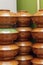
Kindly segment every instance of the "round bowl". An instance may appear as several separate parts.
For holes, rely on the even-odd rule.
[[[0,65],[19,65],[18,61],[13,60],[10,60],[6,61],[0,61]]]
[[[33,52],[38,56],[36,57],[43,58],[43,43],[36,43],[32,45]]]
[[[32,43],[28,41],[23,41],[25,42],[19,42],[15,43],[19,46],[20,50],[19,48],[19,54],[21,55],[25,55],[29,54],[29,53],[31,49]]]
[[[43,28],[34,28],[36,29],[32,29],[32,31],[31,31],[33,39],[37,42],[43,42]]]
[[[33,20],[33,24],[35,24],[35,27],[39,28],[43,28],[43,10],[40,10],[38,11],[33,15],[32,20]]]
[[[15,58],[13,57],[17,55],[19,51],[19,47],[18,46],[14,44],[9,44],[11,45],[0,45],[0,60],[7,60]]]
[[[17,29],[19,32],[18,36],[18,40],[23,41],[27,41],[30,37],[31,32],[31,28],[27,27],[18,27]]]
[[[6,28],[8,29],[0,29],[0,42],[12,42],[17,39],[18,33],[19,32],[15,29],[9,28],[10,29]]]
[[[31,65],[31,63],[32,57],[27,55],[28,56],[18,56],[14,59],[17,60],[19,63],[19,65]]]
[[[21,10],[23,11],[19,11],[17,12],[18,22],[18,26],[25,26],[23,27],[27,26],[31,26],[30,25],[31,14],[30,14],[26,11],[25,11]]]
[[[31,63],[32,61],[32,65],[43,65],[43,59],[37,58],[33,58],[35,59],[32,59]]]
[[[14,13],[9,10],[2,9],[1,11],[0,9],[0,28],[11,28],[15,26],[16,26],[17,21],[17,17],[15,13]]]

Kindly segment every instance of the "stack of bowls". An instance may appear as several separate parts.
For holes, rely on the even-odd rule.
[[[18,32],[15,27],[16,25],[17,19],[16,14],[8,10],[0,10],[0,65],[18,65],[18,61],[14,60],[14,57],[18,54],[19,48],[16,44],[13,43],[15,43],[14,40],[15,42],[18,36]],[[13,27],[14,27],[14,28],[13,29]]]
[[[19,47],[19,55],[15,58],[18,62],[19,60],[20,65],[28,65],[29,64],[30,65],[31,64],[31,60],[32,58],[30,54],[28,53],[30,53],[32,44],[30,40],[31,30],[30,24],[31,20],[31,14],[30,14],[26,11],[21,11],[17,12],[17,29],[19,33],[18,36],[18,42],[17,40],[16,45],[20,46]]]
[[[18,19],[17,24],[17,29],[19,32],[18,40],[21,41],[29,41],[29,40],[31,33],[30,22],[31,18],[31,14],[30,14],[26,11],[20,11],[18,12],[17,13],[17,19],[18,17],[17,21]]]
[[[35,64],[39,65],[37,64],[42,65],[43,65],[43,10],[39,10],[36,14],[34,14],[33,18],[32,16],[33,24],[35,24],[35,28],[33,29],[32,30],[32,36],[35,41],[33,45],[32,44],[32,49],[34,53],[34,55],[35,53],[37,58],[34,58],[32,61],[33,65],[37,65]]]

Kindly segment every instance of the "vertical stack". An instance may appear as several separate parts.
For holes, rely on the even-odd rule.
[[[29,52],[30,54],[32,44],[30,40],[31,30],[30,24],[31,16],[27,11],[20,11],[18,12],[17,13],[17,19],[18,17],[17,21],[18,19],[17,24],[17,29],[19,32],[18,37],[18,41],[15,43],[20,47],[19,52],[19,56],[16,57],[16,61],[17,59],[20,63],[20,65],[30,65],[31,64],[30,60],[32,59],[32,56],[30,56]]]
[[[17,19],[16,14],[15,14],[12,12],[8,10],[0,10],[0,65],[18,65],[18,62],[14,60],[14,57],[17,55],[19,47],[13,43],[16,43],[14,42],[17,38],[18,32],[15,28],[12,28],[16,25],[16,21]]]
[[[43,10],[39,10],[36,14],[34,14],[33,18],[32,16],[33,24],[35,24],[35,28],[33,29],[32,30],[32,36],[35,41],[33,45],[32,44],[32,48],[35,55],[36,53],[36,57],[32,60],[33,65],[43,65]]]

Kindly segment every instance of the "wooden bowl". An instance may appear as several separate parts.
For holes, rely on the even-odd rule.
[[[19,11],[17,12],[18,22],[18,26],[25,26],[23,27],[27,26],[31,26],[30,25],[31,14],[30,14],[26,11],[25,11],[21,10],[23,11]]]
[[[18,46],[14,44],[9,44],[11,45],[0,45],[0,60],[7,60],[15,58],[13,57],[16,56],[18,54],[19,48]]]
[[[18,61],[12,60],[9,60],[5,61],[0,61],[0,65],[19,65]]]
[[[19,48],[19,54],[21,55],[25,55],[29,54],[29,53],[31,49],[32,43],[28,41],[23,41],[25,42],[19,42],[15,43],[19,46],[20,50]]]
[[[0,42],[4,42],[2,41],[7,42],[11,42],[17,39],[18,33],[19,32],[15,29],[10,28],[8,29],[0,29]]]
[[[36,43],[34,44],[33,44],[32,48],[34,53],[38,56],[36,57],[43,58],[43,43]]]
[[[33,24],[35,24],[35,27],[39,28],[43,28],[43,10],[40,10],[38,11],[33,15],[32,20],[33,20]]]
[[[18,40],[22,41],[26,41],[29,40],[31,32],[31,28],[27,27],[18,27],[17,29],[19,33],[18,36]]]
[[[32,61],[32,65],[43,65],[43,59],[37,58],[33,58],[35,59],[32,59],[31,63]]]
[[[0,9],[0,28],[11,28],[15,26],[17,22],[17,18],[16,14],[12,12],[9,10],[2,9],[1,11]]]
[[[31,31],[33,39],[37,42],[43,42],[43,28],[36,28]]]
[[[27,55],[28,56],[18,56],[14,59],[17,60],[19,63],[19,65],[31,65],[31,63],[32,57]]]

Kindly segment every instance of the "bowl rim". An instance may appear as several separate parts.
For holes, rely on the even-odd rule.
[[[19,28],[15,28],[19,31],[25,31],[23,32],[27,31],[31,31],[31,28],[29,27],[17,27]]]
[[[43,64],[43,59],[38,58],[34,58],[30,61],[34,64]]]
[[[0,60],[0,64],[4,64],[3,65],[7,63],[11,65],[15,65],[13,64],[18,65],[19,64],[18,61],[14,60],[2,60],[1,62]]]
[[[32,29],[31,33],[32,32],[43,32],[43,28],[36,28]]]
[[[28,46],[31,47],[32,45],[33,44],[29,41],[26,41],[22,42],[16,42],[17,45],[21,47],[22,47],[26,46],[24,47]]]
[[[19,56],[18,56],[14,59],[20,61],[24,61],[28,60],[28,61],[32,59],[33,57],[29,55],[25,56],[27,55],[21,56],[23,55]]]
[[[10,34],[15,33],[20,33],[15,29],[11,28],[3,29],[4,28],[0,29],[0,34],[9,34],[12,33]]]
[[[34,43],[32,46],[32,48],[41,49],[43,49],[43,43]]]
[[[5,51],[3,50],[7,51],[11,50],[15,50],[19,49],[19,46],[15,44],[10,44],[8,45],[4,44],[6,45],[2,44],[4,45],[0,45],[0,50]]]

